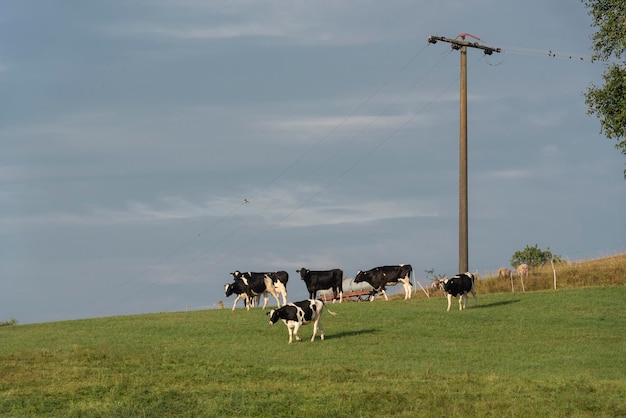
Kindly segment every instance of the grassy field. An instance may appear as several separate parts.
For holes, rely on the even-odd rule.
[[[525,292],[480,293],[480,287],[488,285],[488,279],[479,283],[478,308],[470,301],[468,310],[445,312],[447,303],[440,293],[437,297],[327,305],[337,316],[323,315],[326,341],[308,342],[313,328],[305,325],[300,332],[305,341],[289,345],[286,327],[281,323],[269,327],[265,313],[258,308],[248,312],[243,309],[167,313],[0,327],[0,415],[15,417],[48,416],[104,417],[131,416],[161,417],[294,416],[334,417],[373,416],[490,416],[609,417],[626,416],[626,287],[622,284]]]

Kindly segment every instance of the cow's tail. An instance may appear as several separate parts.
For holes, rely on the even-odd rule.
[[[334,316],[338,314],[337,313],[330,310],[326,305],[323,299],[317,299],[320,300],[328,313]]]

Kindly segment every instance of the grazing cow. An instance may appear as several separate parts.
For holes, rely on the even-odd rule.
[[[296,271],[300,273],[302,280],[304,280],[311,299],[315,299],[317,291],[332,288],[333,294],[333,303],[338,297],[341,304],[342,301],[343,293],[342,285],[343,279],[343,271],[340,269],[335,269],[323,271],[314,271],[304,268],[302,268]]]
[[[264,310],[267,303],[267,299],[266,293],[270,293],[276,300],[278,308],[281,306],[280,300],[273,282],[268,276],[270,273],[265,272],[261,273],[251,272],[241,272],[237,270],[231,274],[234,278],[236,283],[238,281],[242,282],[245,286],[247,297],[251,299],[262,294],[265,294],[265,302],[263,308]],[[246,308],[250,309],[250,304],[248,304]],[[236,286],[241,287],[241,283]],[[285,299],[287,295],[283,295]]]
[[[462,310],[466,308],[468,296],[466,295],[471,292],[474,298],[474,305],[477,305],[475,289],[474,288],[474,275],[469,272],[465,273],[460,273],[449,279],[445,278],[437,280],[435,286],[441,288],[447,296],[448,302],[447,311],[450,311],[452,297],[459,297],[459,309]]]
[[[385,266],[377,267],[367,271],[358,271],[353,282],[358,283],[365,281],[373,287],[369,300],[373,302],[375,293],[380,292],[384,296],[385,300],[388,300],[385,288],[386,285],[394,286],[399,283],[402,283],[405,295],[404,299],[410,299],[412,294],[412,284],[410,278],[412,271],[412,266],[409,264],[400,264],[402,265]]]
[[[266,314],[270,317],[269,324],[274,325],[278,320],[282,320],[288,328],[289,335],[289,339],[288,343],[291,344],[294,335],[297,341],[301,341],[298,331],[301,326],[313,322],[313,335],[310,342],[313,342],[319,329],[321,340],[324,340],[324,333],[320,320],[324,307],[324,303],[320,300],[307,299],[299,302],[289,303],[282,307],[277,309],[273,309]],[[328,310],[331,315],[336,315],[336,313]]]
[[[511,276],[511,270],[507,268],[499,268],[498,271],[498,278],[509,279]]]

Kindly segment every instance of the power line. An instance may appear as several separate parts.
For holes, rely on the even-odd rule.
[[[591,62],[591,56],[587,54],[574,53],[568,52],[558,51],[554,49],[537,49],[522,47],[516,47],[512,46],[510,47],[501,47],[502,52],[513,54],[528,55],[537,56],[556,59],[576,61],[582,61]]]

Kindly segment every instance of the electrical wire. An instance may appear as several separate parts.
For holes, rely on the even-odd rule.
[[[552,58],[564,60],[581,61],[591,62],[591,56],[585,54],[557,51],[550,49],[546,50],[521,47],[515,47],[511,46],[509,47],[500,47],[506,53],[524,55],[540,56],[548,58]]]

